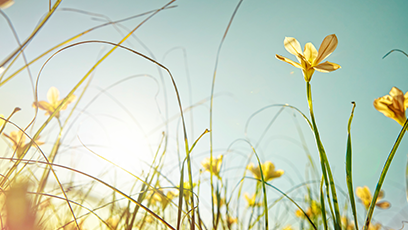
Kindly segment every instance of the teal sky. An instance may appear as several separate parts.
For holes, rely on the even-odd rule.
[[[384,163],[401,128],[399,124],[375,110],[372,100],[388,94],[393,86],[408,92],[408,58],[397,51],[382,59],[392,48],[408,52],[408,2],[403,0],[383,1],[258,1],[244,0],[235,16],[220,53],[215,84],[213,138],[215,155],[225,154],[224,174],[232,188],[241,179],[250,151],[249,145],[239,140],[248,139],[255,147],[262,161],[271,160],[277,168],[285,170],[285,175],[272,183],[284,192],[305,181],[304,174],[307,162],[296,124],[300,127],[310,152],[317,163],[318,155],[312,133],[300,116],[285,108],[265,134],[261,136],[273,117],[279,112],[280,107],[267,108],[253,118],[245,131],[247,120],[259,110],[274,104],[291,104],[308,115],[305,84],[300,70],[275,58],[276,54],[295,59],[283,46],[284,37],[295,37],[303,47],[309,41],[318,48],[324,37],[335,33],[339,42],[337,48],[327,60],[339,64],[343,68],[330,73],[315,72],[311,81],[316,120],[339,189],[346,190],[344,166],[347,126],[353,100],[357,105],[352,126],[354,187],[368,185],[373,192]],[[123,50],[117,50],[97,68],[89,89],[74,114],[79,117],[65,134],[64,151],[57,160],[61,162],[73,162],[78,168],[95,174],[99,171],[88,163],[97,158],[82,147],[78,139],[98,152],[136,172],[147,169],[145,162],[151,161],[150,147],[154,152],[160,141],[162,130],[168,134],[168,151],[163,172],[177,184],[177,142],[182,145],[177,102],[168,74],[142,58]],[[191,145],[209,125],[209,98],[218,47],[238,1],[215,1],[179,0],[172,4],[174,8],[164,10],[145,23],[124,45],[155,59],[166,66],[175,78],[184,108],[200,102],[191,112],[186,113],[188,136]],[[115,21],[162,7],[167,1],[99,1],[64,0],[46,25],[28,46],[25,53],[29,61],[53,46],[75,35],[104,22],[104,18],[66,10],[72,8],[106,16]],[[65,96],[93,65],[111,46],[99,43],[76,46],[56,55],[44,68],[39,77],[38,88],[39,100],[45,100],[48,88],[56,86]],[[404,138],[384,182],[385,199],[391,202],[392,207],[387,211],[377,210],[373,217],[387,227],[401,230],[403,220],[408,221],[408,208],[405,190],[405,169],[407,161],[408,145]],[[13,121],[24,128],[35,114],[32,108],[33,92],[28,73],[25,71],[0,88],[0,97],[8,99],[0,101],[0,114],[8,114],[17,106],[24,109],[13,117]],[[16,0],[15,5],[3,11],[12,21],[21,42],[27,37],[47,11],[48,1]],[[107,26],[91,32],[76,41],[98,40],[117,43],[147,16],[142,16],[115,26]],[[0,16],[0,61],[18,46],[4,18]],[[196,179],[202,159],[209,156],[209,135],[205,135],[199,142],[193,154]],[[45,152],[52,147],[57,125],[54,121],[45,132],[46,139]],[[90,106],[85,106],[103,89],[130,76],[135,76],[98,97]],[[42,59],[30,68],[34,80],[47,59]],[[34,129],[39,127],[46,118],[40,110]],[[254,192],[249,179],[244,185],[248,192]],[[167,130],[162,126],[167,117],[172,119]],[[288,223],[296,218],[291,211],[286,219]],[[13,70],[24,64],[20,57]],[[271,189],[271,201],[279,195]],[[360,221],[365,216],[359,203]],[[299,200],[304,197],[301,191],[294,195]],[[0,146],[4,150],[6,141],[1,140]]]

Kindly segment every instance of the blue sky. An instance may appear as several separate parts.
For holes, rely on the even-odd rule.
[[[318,47],[325,36],[335,33],[339,42],[337,48],[327,60],[339,64],[343,68],[331,73],[315,73],[311,82],[317,123],[339,187],[345,190],[344,162],[348,119],[351,111],[351,101],[355,101],[357,105],[352,126],[354,179],[355,186],[367,185],[373,190],[385,160],[400,130],[400,125],[376,111],[372,104],[374,99],[386,95],[394,85],[406,93],[408,80],[407,58],[400,53],[393,53],[383,60],[382,57],[393,48],[408,51],[408,26],[408,1],[256,1],[244,0],[238,11],[220,52],[215,87],[213,135],[215,154],[224,154],[231,144],[233,150],[224,157],[225,177],[231,177],[231,183],[237,183],[236,174],[242,175],[249,152],[248,145],[236,140],[248,138],[255,145],[268,124],[280,109],[276,107],[266,109],[252,119],[245,133],[246,122],[256,111],[273,104],[289,104],[308,114],[304,81],[300,70],[275,58],[275,53],[293,59],[283,47],[284,37],[294,37],[304,46],[308,41]],[[112,144],[97,149],[130,168],[146,166],[139,159],[149,160],[144,151],[150,151],[142,130],[146,133],[153,149],[158,145],[166,116],[165,101],[168,101],[168,118],[178,114],[178,109],[174,91],[166,73],[140,57],[118,49],[96,71],[89,91],[77,109],[78,114],[101,89],[130,76],[137,76],[116,87],[99,97],[81,116],[67,135],[67,146],[78,146],[78,138],[91,145]],[[218,46],[238,1],[195,1],[180,0],[174,3],[175,8],[164,10],[147,22],[124,44],[163,63],[172,72],[180,92],[184,108],[209,97]],[[65,0],[47,24],[26,48],[26,56],[30,60],[63,40],[102,23],[99,18],[62,9],[73,8],[108,16],[113,21],[162,7],[167,1],[139,1],[121,0],[114,3],[110,1],[95,1]],[[318,157],[312,134],[298,114],[294,119],[292,110],[285,109],[264,136],[257,149],[262,160],[272,160],[279,169],[285,169],[285,176],[272,183],[286,191],[300,182],[296,170],[302,175],[307,164],[304,152],[298,145],[300,139],[293,119],[297,120],[306,140],[307,146],[316,161]],[[39,78],[39,99],[45,100],[48,88],[55,85],[65,96],[110,46],[102,44],[88,44],[72,48],[59,54],[46,65]],[[408,216],[404,174],[407,160],[408,146],[403,139],[384,184],[385,198],[393,204],[391,210],[375,212],[375,218],[391,228],[401,228],[402,215]],[[24,72],[2,87],[0,95],[13,100],[2,100],[0,113],[8,114],[16,105],[24,109],[13,117],[15,123],[25,126],[34,114],[32,107],[33,95],[28,74]],[[47,11],[48,1],[18,1],[4,11],[12,21],[20,39],[24,40]],[[89,33],[79,40],[98,40],[116,42],[145,18],[141,17],[121,23],[124,27],[107,26]],[[186,114],[190,144],[209,126],[209,103],[208,100],[192,109],[194,115]],[[18,46],[5,21],[0,18],[0,61]],[[169,124],[169,155],[165,170],[169,171],[177,166],[172,159],[177,156],[177,142],[180,129],[177,118]],[[208,156],[209,140],[209,134],[197,144],[194,161],[197,172],[201,160]],[[75,150],[76,157],[91,160],[95,156],[84,154],[87,150]],[[114,100],[121,102],[140,124],[135,123]],[[31,68],[35,79],[45,58]],[[45,119],[43,112],[39,112],[37,126]],[[60,161],[71,159],[73,155],[61,154]],[[133,149],[138,149],[137,154],[125,155]],[[17,67],[23,63],[20,58]],[[53,135],[50,127],[47,133]]]

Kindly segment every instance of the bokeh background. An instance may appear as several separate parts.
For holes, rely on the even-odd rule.
[[[399,124],[373,109],[373,99],[387,95],[394,85],[404,92],[408,91],[408,58],[396,51],[383,59],[384,55],[392,49],[408,50],[408,2],[403,0],[387,1],[258,1],[244,0],[237,11],[219,54],[215,81],[213,115],[213,147],[215,156],[225,153],[222,176],[229,181],[230,191],[240,182],[251,152],[248,141],[254,145],[262,161],[271,160],[277,168],[285,170],[284,176],[271,182],[284,192],[304,182],[312,181],[304,175],[310,169],[302,142],[303,134],[307,148],[317,164],[318,155],[311,131],[299,114],[290,109],[270,105],[289,104],[308,114],[305,84],[300,70],[275,58],[275,53],[294,59],[283,47],[284,37],[294,37],[304,46],[308,41],[318,47],[325,36],[335,33],[339,41],[337,48],[327,60],[341,65],[341,69],[328,74],[316,72],[311,80],[316,118],[323,142],[339,189],[346,191],[345,174],[345,152],[348,120],[354,100],[357,105],[352,126],[354,186],[367,186],[373,191],[384,163],[401,128]],[[118,176],[120,172],[90,152],[84,145],[136,174],[146,172],[155,152],[161,143],[162,133],[166,134],[165,144],[167,149],[162,171],[176,186],[179,175],[179,158],[184,156],[179,110],[173,86],[167,73],[150,62],[130,52],[118,49],[94,71],[88,91],[78,105],[68,129],[64,132],[63,147],[57,161],[95,175],[108,174],[114,182],[126,184],[130,179]],[[123,44],[160,62],[170,70],[176,82],[184,109],[194,106],[185,115],[190,145],[209,125],[210,106],[209,99],[219,46],[230,19],[239,1],[213,1],[179,0],[146,22]],[[26,127],[36,113],[32,106],[37,78],[39,100],[45,100],[48,88],[56,86],[64,97],[101,56],[113,47],[99,42],[75,46],[58,54],[44,66],[47,57],[42,59],[1,87],[0,94],[0,113],[7,115],[17,106],[23,109],[11,119],[21,127]],[[122,0],[118,1],[76,0],[64,0],[59,8],[25,50],[26,60],[31,60],[60,42],[109,20],[115,21],[160,8],[168,2],[159,0],[149,1]],[[374,219],[392,229],[401,229],[408,216],[405,169],[407,163],[408,145],[404,138],[384,182],[385,199],[393,206],[388,210],[375,210]],[[48,10],[49,1],[16,0],[15,4],[3,11],[12,22],[20,41],[25,40]],[[146,15],[94,30],[76,41],[97,40],[117,43],[132,29],[145,19]],[[194,177],[203,179],[201,194],[209,194],[208,174],[199,174],[200,162],[209,155],[210,137],[207,133],[199,142],[193,154]],[[19,46],[4,16],[0,17],[0,60],[5,58]],[[45,153],[51,148],[57,133],[56,120],[45,129],[43,136]],[[278,211],[286,215],[286,222],[296,221],[293,208],[288,202]],[[45,121],[44,111],[39,111],[33,130]],[[244,187],[250,192],[254,191],[254,182],[246,178]],[[20,58],[6,75],[24,65],[24,59]],[[7,141],[3,137],[0,143],[1,151],[7,151]],[[271,189],[268,192],[271,201],[280,195]],[[300,190],[292,195],[300,201],[304,193]],[[364,210],[359,203],[360,221],[364,218]],[[201,201],[206,208],[211,207],[205,198]],[[66,112],[61,114],[62,120],[68,116]],[[7,127],[6,132],[12,131],[14,127]],[[250,161],[257,162],[253,156]]]

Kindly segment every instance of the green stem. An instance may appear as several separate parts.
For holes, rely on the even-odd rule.
[[[322,143],[320,137],[317,126],[315,120],[313,110],[312,97],[311,90],[311,86],[308,81],[306,85],[307,91],[307,97],[309,108],[312,124],[313,130],[315,137],[316,142],[319,152],[321,164],[322,172],[326,188],[329,184],[331,191],[332,195],[332,199],[335,213],[334,220],[334,228],[337,230],[341,230],[341,221],[338,203],[337,194],[334,181],[329,162]]]
[[[398,136],[396,141],[386,161],[382,171],[380,175],[379,181],[377,183],[376,189],[373,196],[370,206],[367,213],[365,224],[363,230],[367,230],[369,226],[372,217],[376,202],[386,175],[392,161],[393,157],[394,157],[400,143],[408,127],[408,120],[406,120],[406,121]]]

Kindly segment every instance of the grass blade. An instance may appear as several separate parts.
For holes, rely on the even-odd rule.
[[[400,132],[394,145],[386,161],[382,171],[375,190],[369,209],[368,209],[364,227],[363,230],[367,230],[370,224],[371,219],[374,211],[376,201],[380,192],[383,183],[385,179],[385,177],[389,168],[393,158],[406,131],[408,127],[408,120],[407,120],[404,125]]]
[[[352,179],[352,153],[351,134],[350,130],[351,128],[351,124],[354,114],[354,110],[356,106],[356,102],[352,102],[353,105],[351,114],[349,119],[348,126],[347,148],[346,153],[346,178],[349,196],[350,201],[353,214],[354,218],[355,226],[356,230],[358,230],[358,225],[356,209],[354,194],[354,191]]]

